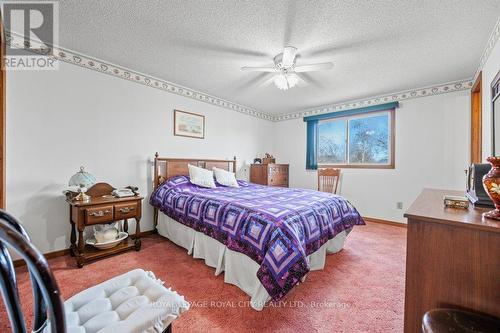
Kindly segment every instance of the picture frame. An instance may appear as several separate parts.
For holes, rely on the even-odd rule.
[[[492,151],[491,156],[498,156],[500,153],[500,69],[494,78],[491,83],[491,145]]]
[[[205,116],[203,115],[180,110],[174,109],[174,135],[193,138],[204,139],[205,125]]]

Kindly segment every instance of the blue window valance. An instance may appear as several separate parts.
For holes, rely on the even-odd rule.
[[[392,102],[390,103],[383,104],[360,108],[346,110],[322,114],[305,117],[303,119],[307,124],[307,136],[306,159],[306,169],[311,170],[317,170],[317,160],[318,130],[318,122],[321,120],[337,118],[362,114],[372,112],[387,110],[396,108],[399,106],[399,102]]]

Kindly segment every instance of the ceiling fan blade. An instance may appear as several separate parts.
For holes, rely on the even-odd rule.
[[[241,71],[250,71],[267,72],[277,72],[278,70],[274,67],[252,67],[244,66],[246,67],[241,67]]]
[[[264,59],[272,57],[272,54],[268,54],[263,52],[256,51],[251,49],[242,48],[220,45],[216,43],[209,42],[205,42],[200,40],[187,40],[178,38],[174,38],[170,40],[173,45],[179,47],[197,52],[200,52],[218,55],[220,57],[233,57],[237,56],[252,57]]]
[[[311,83],[308,80],[304,79],[305,78],[301,75],[295,73],[295,76],[296,74],[298,80],[297,85],[300,87],[308,86]]]
[[[284,48],[282,59],[282,66],[286,68],[287,67],[291,67],[294,63],[297,51],[297,48],[290,46],[288,46]]]
[[[333,63],[329,62],[325,63],[322,63],[306,65],[298,66],[295,67],[294,71],[299,73],[302,72],[318,71],[323,70],[329,70],[333,68]]]
[[[263,81],[258,84],[259,87],[263,87],[268,86],[268,85],[273,83],[276,77],[276,75],[271,75],[270,77]]]
[[[305,80],[308,84],[317,87],[315,88],[319,88],[323,89],[324,87],[321,82],[314,78],[313,74],[305,73],[307,72],[302,72],[301,74],[300,72],[300,77]]]
[[[233,82],[229,84],[229,89],[233,89],[235,91],[244,91],[244,90],[258,86],[264,81],[270,78],[268,77],[270,76],[274,76],[274,74],[266,72],[254,72],[247,75],[246,75],[238,82],[237,83]]]

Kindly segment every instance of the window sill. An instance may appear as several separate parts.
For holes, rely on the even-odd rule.
[[[318,164],[318,168],[337,168],[341,169],[346,168],[369,169],[395,169],[395,165],[394,164],[382,165],[372,165],[368,164],[364,165],[348,164]]]

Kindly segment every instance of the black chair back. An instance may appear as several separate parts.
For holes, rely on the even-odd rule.
[[[34,311],[33,332],[40,332],[49,324],[49,331],[53,333],[65,333],[65,319],[63,301],[56,281],[44,256],[31,243],[28,235],[17,219],[0,209],[0,288],[13,332],[18,333],[27,333],[25,320],[20,303],[15,270],[7,245],[22,257],[27,265],[33,290],[34,304]]]

